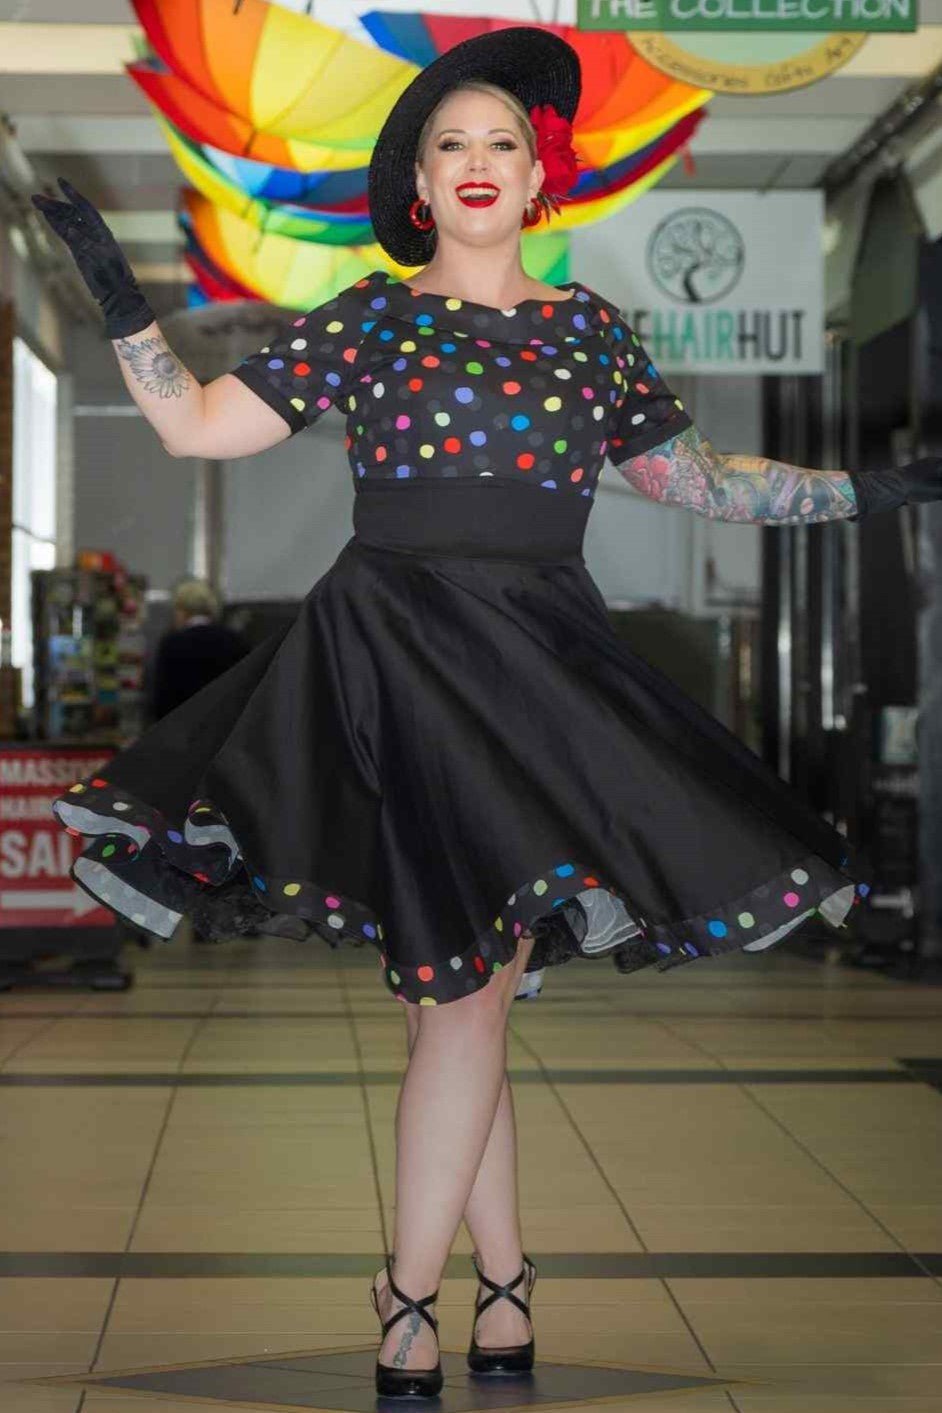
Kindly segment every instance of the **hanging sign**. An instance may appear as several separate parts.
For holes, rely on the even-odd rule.
[[[876,28],[876,11],[887,8],[879,27],[912,30],[917,24],[916,0],[744,0],[742,0],[579,0],[579,26],[588,30],[616,30],[624,32],[626,40],[650,65],[676,80],[730,96],[747,96],[794,91],[828,77],[848,62],[865,45],[868,31]],[[818,7],[820,23],[813,25],[803,15]]]
[[[914,32],[918,25],[917,0],[578,0],[578,28],[588,30],[736,32],[783,32],[795,34],[816,31],[835,32]]]
[[[666,372],[703,372],[728,374],[819,373],[824,367],[823,197],[820,191],[757,194],[746,192],[651,192],[610,220],[582,228],[573,239],[571,263],[577,279],[583,277],[617,301],[656,366]]]
[[[784,35],[778,34],[692,34],[637,33],[631,34],[631,46],[656,69],[680,81],[730,96],[753,96],[797,90],[832,75],[851,59],[865,44],[867,36],[861,33]]]

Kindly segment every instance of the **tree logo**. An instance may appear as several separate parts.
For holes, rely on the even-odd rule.
[[[742,275],[745,261],[745,246],[739,231],[726,216],[706,208],[684,208],[674,212],[657,226],[649,239],[646,256],[650,276],[659,289],[677,301],[691,305],[705,304],[723,298],[735,287]]]

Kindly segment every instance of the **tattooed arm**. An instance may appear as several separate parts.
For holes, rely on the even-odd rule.
[[[274,445],[288,437],[290,430],[283,417],[263,402],[238,379],[227,373],[202,387],[167,344],[155,321],[141,332],[112,341],[125,383],[140,411],[152,425],[165,449],[173,456],[224,459],[249,455]]]
[[[38,193],[31,199],[56,234],[65,242],[88,289],[101,308],[106,334],[111,338],[128,391],[171,455],[213,459],[244,456],[276,444],[291,433],[287,420],[235,376],[227,374],[202,388],[167,346],[125,255],[98,209],[64,179],[59,179],[63,200]]]
[[[767,458],[738,454],[718,454],[692,425],[665,442],[623,462],[618,468],[628,483],[646,497],[665,503],[687,507],[708,518],[732,522],[772,525],[791,525],[852,518],[858,510],[853,485],[849,473],[801,468]]]

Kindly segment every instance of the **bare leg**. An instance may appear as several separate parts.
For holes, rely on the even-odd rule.
[[[516,957],[477,992],[443,1006],[419,1008],[418,1029],[400,1095],[397,1141],[397,1197],[394,1278],[402,1290],[415,1299],[437,1289],[459,1222],[466,1207],[491,1132],[505,1075],[507,1015],[533,944],[527,934],[520,939]],[[435,1337],[427,1324],[410,1315],[393,1325],[380,1350],[380,1361],[395,1367],[419,1369],[433,1367],[438,1356]],[[381,1276],[376,1283],[380,1309],[386,1319],[399,1307]]]
[[[488,1139],[464,1213],[464,1218],[482,1269],[493,1280],[501,1285],[515,1280],[523,1265],[517,1185],[517,1139],[511,1086],[505,1069],[496,1112]],[[480,1316],[474,1330],[480,1347],[503,1347],[528,1342],[533,1330],[522,1313],[508,1301],[496,1301]],[[406,1005],[407,1042],[410,1055],[418,1032],[418,1005]],[[513,1292],[525,1300],[526,1292],[522,1282]],[[398,1134],[400,1112],[397,1107],[396,1125]]]

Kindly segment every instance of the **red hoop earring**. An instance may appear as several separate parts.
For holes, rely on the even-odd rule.
[[[419,230],[425,232],[432,230],[435,226],[435,221],[432,215],[430,206],[420,198],[416,198],[409,208],[409,218],[412,224]],[[423,206],[428,215],[421,215],[420,211]]]
[[[535,198],[527,203],[522,216],[521,225],[522,230],[534,227],[542,220],[543,214],[542,204]]]

